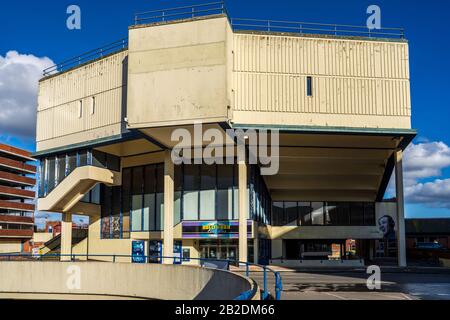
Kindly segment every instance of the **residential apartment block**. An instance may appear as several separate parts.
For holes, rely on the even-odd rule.
[[[35,193],[33,190],[36,182],[35,177],[36,171],[36,167],[29,163],[37,161],[30,157],[30,152],[10,146],[4,144],[0,144],[0,253],[18,253],[22,252],[24,243],[33,237],[34,225],[34,213],[35,207],[34,203]]]

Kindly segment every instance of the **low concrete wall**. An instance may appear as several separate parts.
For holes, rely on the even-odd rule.
[[[275,260],[270,260],[270,264],[276,266],[281,266],[290,268],[313,267],[325,267],[323,268],[330,267],[334,268],[337,267],[360,267],[364,266],[364,259],[356,260],[289,260],[273,259]]]
[[[227,300],[235,298],[244,291],[252,290],[259,292],[257,286],[245,277],[226,271],[191,266],[173,265],[94,262],[47,262],[27,261],[25,262],[0,262],[0,274],[8,276],[0,276],[0,295],[14,293],[20,298],[20,294],[30,293],[43,294],[59,294],[60,299],[65,299],[65,295],[84,295],[83,300],[87,294],[95,300],[95,295],[102,296],[109,296],[113,299],[120,297],[171,300]],[[77,274],[79,274],[80,284],[77,288]]]

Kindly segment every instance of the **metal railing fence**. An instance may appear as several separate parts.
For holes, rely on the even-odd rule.
[[[309,22],[258,19],[246,18],[234,18],[229,15],[226,7],[223,1],[187,6],[176,7],[135,13],[134,18],[134,25],[149,24],[154,23],[167,22],[222,14],[227,16],[230,22],[232,29],[236,31],[240,30],[274,32],[280,32],[302,34],[314,34],[340,36],[351,36],[402,39],[406,36],[403,28],[390,28],[372,29],[366,26],[362,26],[339,24],[313,23]],[[67,70],[73,67],[93,60],[107,54],[117,52],[120,48],[125,49],[128,44],[128,38],[124,38],[110,44],[87,52],[57,64],[44,70],[44,76],[48,76],[63,71]]]
[[[103,56],[114,53],[120,50],[127,48],[128,44],[128,38],[123,38],[113,42],[106,45],[89,51],[77,56],[56,64],[43,70],[43,75],[47,76],[61,72],[67,70],[71,68],[94,60],[98,58],[102,58]]]
[[[230,266],[234,265],[238,267],[243,266],[246,277],[250,277],[250,267],[257,267],[263,274],[262,300],[270,299],[271,293],[268,284],[268,273],[272,274],[274,278],[274,297],[277,301],[281,299],[282,283],[282,279],[280,273],[267,266],[248,262],[242,262],[234,260],[199,258],[190,258],[187,260],[178,256],[155,256],[112,254],[62,254],[58,253],[38,254],[39,255],[34,254],[12,253],[14,254],[0,254],[0,261],[60,261],[62,257],[67,257],[71,262],[80,261],[105,261],[97,258],[109,258],[112,260],[104,262],[108,262],[116,263],[121,258],[130,259],[129,263],[136,259],[141,259],[143,263],[161,263],[165,259],[173,260],[173,264],[182,264],[191,261],[198,261],[202,267],[212,267],[215,263],[219,262],[226,265],[226,270],[230,270]],[[242,292],[235,300],[246,300],[252,297],[252,291]]]

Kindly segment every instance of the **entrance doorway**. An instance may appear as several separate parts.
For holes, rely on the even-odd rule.
[[[200,240],[199,245],[200,257],[206,259],[220,259],[238,261],[239,259],[239,254],[238,239],[213,239],[209,240]],[[253,239],[249,239],[247,248],[248,252],[248,261],[253,261]]]

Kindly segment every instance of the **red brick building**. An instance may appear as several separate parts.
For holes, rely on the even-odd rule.
[[[33,189],[35,185],[36,166],[29,164],[37,160],[30,157],[30,153],[26,151],[10,146],[4,144],[0,144],[0,253],[15,253],[23,251],[23,244],[33,237],[34,227],[34,215],[35,207],[34,203],[35,193]]]

